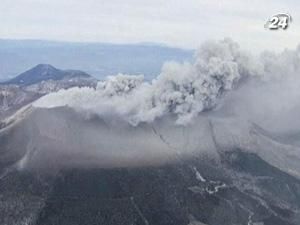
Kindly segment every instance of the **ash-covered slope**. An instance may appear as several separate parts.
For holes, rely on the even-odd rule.
[[[200,147],[208,153],[213,154],[209,149],[214,147],[212,141],[206,133],[204,127],[209,125],[206,120],[195,122],[192,127],[179,126],[175,124],[173,118],[166,118],[153,123],[144,123],[137,126],[133,126],[128,123],[118,119],[106,120],[97,116],[90,115],[89,118],[67,107],[61,107],[50,109],[37,108],[30,106],[21,112],[3,122],[1,133],[1,138],[8,141],[0,141],[2,154],[19,154],[26,158],[26,163],[21,159],[22,167],[26,168],[71,167],[75,166],[92,167],[125,167],[138,166],[148,164],[159,164],[175,160],[182,155],[185,157],[194,153]],[[199,140],[200,135],[204,135],[201,144]],[[201,122],[204,126],[200,130]],[[27,161],[28,156],[31,158]]]
[[[206,224],[211,225],[254,224],[277,225],[300,224],[300,182],[298,176],[297,154],[293,155],[298,148],[279,143],[267,136],[258,128],[247,122],[243,123],[237,119],[200,116],[190,125],[176,125],[173,117],[165,117],[150,123],[142,123],[135,127],[123,121],[105,120],[97,116],[86,117],[70,108],[64,107],[49,109],[39,109],[29,106],[5,122],[0,134],[1,151],[0,200],[0,216],[1,224],[73,224],[115,224]]]
[[[206,115],[199,116],[189,125],[179,125],[175,123],[176,117],[166,116],[149,123],[141,123],[135,127],[129,123],[114,117],[105,119],[93,114],[87,116],[68,107],[60,107],[51,109],[35,108],[34,106],[28,105],[11,117],[2,122],[0,135],[1,151],[2,155],[7,155],[6,159],[1,161],[7,162],[10,154],[15,155],[20,155],[20,160],[16,164],[22,168],[39,168],[90,167],[126,167],[162,164],[192,157],[196,155],[201,155],[216,160],[220,160],[220,155],[233,149],[240,149],[257,155],[272,165],[296,177],[300,177],[299,154],[299,147],[282,143],[265,134],[262,129],[248,121],[243,121],[239,118],[210,116]]]

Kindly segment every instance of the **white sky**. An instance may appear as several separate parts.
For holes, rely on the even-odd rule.
[[[300,42],[300,0],[295,0],[0,0],[0,38],[61,40],[68,41],[126,43],[149,42],[156,42],[184,48],[195,48],[207,39],[221,39],[225,37],[229,37],[238,42],[244,48],[254,51],[266,49],[275,50],[280,50],[284,48],[295,48]],[[273,15],[282,12],[286,12],[292,15],[293,21],[288,30],[270,31],[264,28],[265,21]]]

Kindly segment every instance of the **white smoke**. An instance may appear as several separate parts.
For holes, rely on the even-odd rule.
[[[49,94],[35,102],[33,106],[52,108],[50,107],[68,106],[88,115],[98,115],[101,117],[109,117],[120,118],[134,125],[144,122],[151,122],[160,117],[167,115],[175,115],[177,124],[187,124],[201,112],[212,109],[222,100],[224,95],[238,87],[246,80],[259,80],[261,84],[266,81],[286,79],[285,76],[294,77],[299,74],[300,70],[299,49],[295,51],[285,51],[278,55],[268,52],[264,53],[257,58],[239,49],[239,45],[228,38],[218,42],[214,41],[209,41],[203,44],[196,53],[192,63],[187,62],[182,64],[174,62],[169,62],[164,65],[160,75],[155,79],[150,82],[145,82],[142,76],[123,75],[121,74],[109,77],[104,81],[99,82],[96,89],[90,88],[74,88],[67,90],[62,90],[56,93]]]

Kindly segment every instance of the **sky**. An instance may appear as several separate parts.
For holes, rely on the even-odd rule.
[[[272,50],[279,51],[285,48],[295,48],[300,42],[300,2],[295,0],[165,0],[43,0],[1,0],[0,9],[0,38],[7,39],[38,39],[83,42],[135,43],[145,42],[166,44],[171,46],[194,49],[204,41],[210,39],[218,40],[228,37],[236,41],[245,49],[252,51]],[[278,13],[288,13],[292,16],[293,21],[287,30],[270,31],[264,28],[267,19]]]

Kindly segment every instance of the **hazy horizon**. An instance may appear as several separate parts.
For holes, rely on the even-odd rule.
[[[4,0],[0,6],[1,13],[0,18],[0,39],[22,39],[49,40],[71,42],[129,44],[142,43],[160,43],[165,45],[187,49],[195,49],[204,41],[211,39],[219,40],[228,37],[238,42],[244,49],[254,52],[259,52],[264,50],[281,51],[285,48],[294,48],[298,45],[300,38],[300,29],[298,23],[300,17],[297,13],[300,7],[295,0],[281,1],[277,0],[273,1],[269,0],[262,1],[256,0],[248,1],[200,0],[188,0],[183,3],[177,0],[168,1],[156,0],[149,2],[142,2],[135,0],[129,0],[125,2],[120,0],[104,1],[87,0],[87,2],[62,0],[45,1],[37,0]],[[279,13],[288,13],[293,17],[293,22],[287,30],[270,31],[264,28],[266,21],[273,15]]]
[[[156,43],[124,44],[102,43],[63,42],[57,41],[4,39],[0,39],[0,80],[6,80],[14,77],[26,71],[39,64],[50,64],[59,69],[70,69],[81,70],[88,73],[96,78],[101,79],[108,75],[114,75],[119,73],[136,74],[144,74],[147,79],[151,79],[158,75],[164,62],[169,61],[180,61],[178,62],[188,61],[192,58],[194,50],[190,50],[175,48]]]

